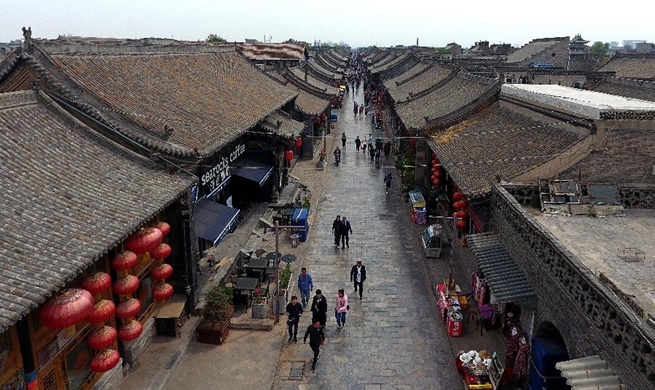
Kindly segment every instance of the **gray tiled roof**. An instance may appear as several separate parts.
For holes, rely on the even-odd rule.
[[[525,172],[557,157],[582,139],[573,132],[564,129],[559,125],[542,122],[509,109],[500,107],[496,104],[480,114],[433,137],[428,141],[448,172],[466,195],[476,195],[488,192],[497,178],[508,181]]]
[[[389,61],[382,64],[376,64],[367,68],[372,74],[379,73],[389,69],[406,60],[413,56],[411,53],[403,53]]]
[[[622,383],[618,376],[612,370],[605,361],[597,355],[575,359],[557,363],[556,368],[561,371],[562,377],[566,378],[566,383],[574,390],[605,389],[628,390],[628,386]]]
[[[429,67],[429,69],[425,69],[414,72],[411,70],[405,73],[412,73],[412,75],[403,77],[405,75],[383,82],[393,100],[398,103],[409,100],[414,96],[435,86],[442,82],[455,72],[451,69],[434,65]],[[413,67],[413,69],[418,67]]]
[[[484,234],[473,234],[466,237],[468,245],[473,253],[486,282],[495,298],[502,302],[507,303],[511,302],[525,305],[531,307],[536,307],[536,302],[537,296],[528,280],[504,247],[496,235]]]
[[[616,77],[647,79],[655,79],[655,54],[652,53],[648,54],[618,54],[611,58],[599,71],[612,71],[616,72]]]
[[[299,79],[306,82],[312,86],[319,89],[328,94],[335,96],[339,96],[339,90],[335,86],[329,85],[318,79],[313,76],[309,73],[305,77],[305,71],[299,67],[295,67],[287,70]]]
[[[646,100],[655,102],[655,81],[638,80],[610,77],[594,85],[591,89],[595,91],[600,92],[643,100]]]
[[[561,42],[565,38],[557,38],[553,39],[544,39],[534,40],[525,45],[516,51],[507,56],[507,63],[516,63],[524,61],[537,54]]]
[[[48,297],[63,287],[104,254],[119,244],[140,226],[182,195],[195,181],[188,176],[172,175],[149,160],[110,143],[79,122],[73,122],[31,91],[0,94],[0,190],[3,195],[0,199],[0,333],[34,309]]]
[[[287,138],[293,138],[299,136],[302,132],[304,130],[305,124],[294,120],[287,114],[283,112],[277,111],[267,117],[259,124],[263,129],[277,135]]]

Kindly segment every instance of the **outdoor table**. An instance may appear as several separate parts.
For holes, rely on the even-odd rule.
[[[237,298],[243,295],[246,295],[246,307],[248,307],[252,298],[252,292],[256,290],[259,283],[259,278],[239,277],[241,278],[237,278],[235,284],[233,288],[233,292],[235,300],[235,306],[237,303]],[[248,294],[241,294],[245,291]]]
[[[256,273],[260,280],[269,264],[269,260],[266,258],[251,258],[247,266],[244,266],[249,276],[254,276]]]
[[[278,252],[269,252],[266,257],[269,260],[273,262],[274,265],[274,261],[276,258],[276,253],[278,254],[281,259],[282,255]]]
[[[282,217],[282,223],[288,225],[290,224],[290,220],[294,213],[294,209],[292,208],[285,208],[280,211],[280,213]]]

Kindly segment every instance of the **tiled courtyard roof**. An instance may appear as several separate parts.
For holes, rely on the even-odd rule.
[[[655,79],[655,54],[618,54],[611,58],[599,71],[612,71],[616,72],[616,77],[628,78],[651,79]]]
[[[338,88],[327,84],[308,73],[306,78],[305,75],[305,71],[299,67],[295,67],[288,70],[292,75],[299,79],[324,92],[333,96],[338,96],[339,92]]]
[[[403,103],[397,103],[394,108],[407,129],[423,129],[429,122],[441,117],[451,114],[470,105],[493,89],[498,89],[497,82],[493,79],[468,75],[461,72],[454,77],[450,79],[442,85],[428,93],[416,99]]]
[[[117,124],[122,132],[146,145],[175,155],[192,156],[196,154],[203,156],[210,155],[254,126],[268,115],[297,96],[292,91],[270,79],[252,64],[246,57],[232,49],[224,52],[160,53],[88,54],[52,54],[48,57],[54,66],[65,75],[64,83],[72,93],[72,97],[98,110],[102,116]],[[167,137],[167,128],[173,132]]]
[[[453,70],[434,65],[430,65],[429,69],[417,72],[413,77],[404,77],[405,75],[383,82],[393,100],[397,103],[409,100],[414,96],[422,92],[430,89],[442,82],[455,72]]]
[[[403,53],[398,55],[390,61],[386,62],[382,64],[375,64],[367,69],[373,74],[380,73],[392,68],[413,56],[411,53]]]
[[[329,107],[330,101],[314,95],[310,93],[303,90],[299,90],[299,94],[295,101],[297,109],[303,113],[311,116],[315,116],[322,113]]]
[[[557,157],[582,139],[574,133],[551,124],[539,121],[511,110],[494,105],[479,115],[458,125],[454,126],[430,139],[429,144],[453,179],[466,194],[475,195],[488,192],[497,179],[511,181],[514,177]]]
[[[248,58],[252,60],[286,60],[305,61],[305,47],[302,45],[287,43],[238,43],[237,48]]]
[[[574,179],[580,178],[585,181],[604,183],[634,183],[655,184],[655,177],[652,173],[655,166],[655,131],[617,128],[615,129],[609,128],[601,147],[595,150],[560,175],[561,178]]]
[[[554,38],[550,39],[537,39],[530,42],[507,56],[507,63],[517,63],[522,62],[527,60],[531,57],[561,42],[561,40],[568,38]]]
[[[53,108],[54,104],[45,102],[32,91],[0,94],[0,160],[2,164],[0,208],[0,333],[34,309],[48,297],[63,287],[99,258],[118,245],[130,234],[180,196],[196,182],[188,176],[172,175],[151,161],[126,150],[104,139],[79,122],[74,122]]]
[[[330,70],[323,67],[315,61],[311,62],[308,62],[305,66],[309,67],[310,68],[323,78],[327,79],[328,80],[337,80],[337,81],[341,79],[342,75]]]
[[[389,85],[394,86],[405,83],[406,81],[415,77],[425,71],[432,66],[430,63],[422,61],[424,62],[419,62],[405,72],[393,78],[384,81],[385,87],[389,88]]]
[[[303,122],[299,122],[294,120],[287,114],[283,112],[278,111],[268,116],[265,120],[260,123],[260,127],[267,131],[285,138],[294,138],[300,135],[303,131],[305,126]]]
[[[655,80],[653,81],[625,79],[610,77],[594,85],[591,89],[595,91],[616,95],[655,102]]]

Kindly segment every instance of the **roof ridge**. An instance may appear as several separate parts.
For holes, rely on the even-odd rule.
[[[21,91],[9,92],[0,93],[0,110],[4,110],[37,103],[35,92],[31,90],[25,90]]]

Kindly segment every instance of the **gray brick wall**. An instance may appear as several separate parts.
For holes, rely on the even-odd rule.
[[[559,330],[567,346],[571,359],[596,354],[601,356],[631,389],[655,389],[655,356],[653,331],[641,322],[631,309],[621,302],[619,298],[599,282],[593,274],[579,263],[569,251],[565,248],[546,230],[539,225],[505,189],[497,185],[492,191],[492,217],[494,230],[530,281],[538,296],[538,304],[535,317],[535,330],[544,322],[550,322]]]

